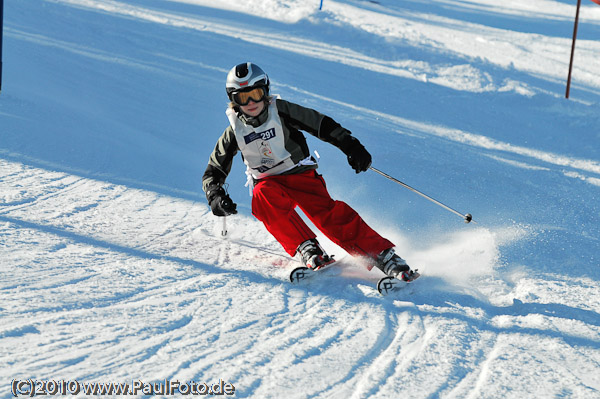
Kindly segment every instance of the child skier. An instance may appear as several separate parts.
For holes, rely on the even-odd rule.
[[[233,157],[240,151],[253,185],[252,214],[264,223],[266,228],[292,257],[299,253],[304,264],[311,269],[316,270],[332,261],[319,244],[314,233],[294,210],[297,205],[316,226],[331,240],[352,255],[367,259],[368,270],[376,266],[387,275],[410,280],[413,273],[404,260],[395,253],[393,244],[370,228],[354,210],[344,202],[333,200],[326,189],[324,178],[316,172],[317,164],[311,156],[302,130],[336,146],[347,155],[349,164],[357,173],[366,171],[371,163],[371,156],[364,146],[344,128],[331,118],[316,111],[269,95],[270,82],[266,73],[255,64],[248,62],[233,67],[227,75],[226,92],[231,102],[226,112],[230,124],[218,140],[203,177],[203,188],[213,213],[217,216],[225,216],[237,213],[236,206],[223,187],[232,165]]]

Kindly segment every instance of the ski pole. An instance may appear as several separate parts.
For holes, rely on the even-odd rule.
[[[414,188],[387,174],[371,166],[370,165],[369,169],[397,183],[406,188],[427,199],[434,203],[455,214],[459,216],[465,220],[465,223],[471,223],[469,222],[477,223],[472,219],[472,215],[469,213],[463,215],[457,211],[438,201],[419,191]]]
[[[233,204],[230,198],[227,196],[227,197],[222,199],[221,202],[221,208],[223,209],[227,209],[231,208]],[[227,212],[224,217],[223,215],[222,217],[223,221],[222,222],[222,227],[221,234],[224,238],[227,235],[228,231],[227,232],[226,218]]]
[[[223,216],[222,219],[223,219],[221,235],[224,237],[227,235],[227,229],[226,220],[226,216]]]

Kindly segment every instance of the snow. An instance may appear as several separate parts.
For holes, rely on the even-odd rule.
[[[497,1],[487,0],[391,1],[325,0],[319,12],[319,1],[279,0],[43,0],[5,2],[3,83],[0,102],[0,340],[0,397],[11,397],[11,381],[28,379],[126,383],[170,380],[233,384],[238,398],[600,398],[600,112],[600,41],[600,6],[583,1],[570,100],[564,98],[576,2],[564,0]],[[224,79],[231,66],[249,59],[270,73],[273,91],[284,98],[320,110],[350,129],[374,156],[374,166],[475,219],[471,224],[371,171],[355,175],[338,149],[309,136],[309,145],[321,155],[320,168],[332,195],[349,203],[380,233],[396,243],[398,252],[424,276],[393,297],[382,297],[373,289],[382,272],[365,268],[321,235],[324,247],[342,260],[329,275],[299,287],[287,282],[288,273],[297,264],[252,216],[242,161],[238,157],[227,182],[240,214],[226,218],[229,235],[221,237],[222,220],[212,215],[199,185],[213,144],[226,125]]]

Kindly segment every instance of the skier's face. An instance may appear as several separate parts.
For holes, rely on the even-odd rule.
[[[264,101],[254,102],[251,98],[247,105],[244,105],[240,106],[241,110],[247,115],[251,117],[255,117],[259,115],[263,110],[265,106]]]

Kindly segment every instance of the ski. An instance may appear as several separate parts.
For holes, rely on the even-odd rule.
[[[395,277],[387,276],[380,279],[377,284],[377,289],[379,293],[385,296],[386,295],[399,291],[413,281],[420,277],[420,273],[416,270],[409,273],[404,272],[401,279]]]
[[[401,278],[386,276],[379,280],[376,286],[377,291],[381,294],[385,296],[392,293],[400,291],[410,283],[421,276],[417,269],[416,271],[404,272]],[[323,265],[318,269],[314,270],[304,266],[294,268],[290,273],[289,278],[291,283],[298,284],[305,280],[312,279],[313,277],[326,270],[336,263],[336,262],[332,255],[327,263]]]
[[[317,269],[311,269],[305,266],[297,267],[291,271],[289,278],[292,283],[296,284],[303,280],[314,276],[317,272],[322,271],[328,268],[336,262],[333,256],[329,256],[326,262]]]

